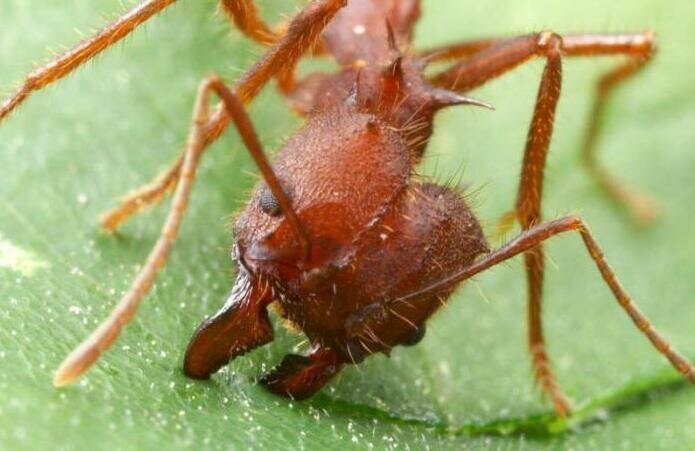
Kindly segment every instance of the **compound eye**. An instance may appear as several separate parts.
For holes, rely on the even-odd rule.
[[[275,196],[267,186],[262,189],[260,196],[259,205],[261,210],[266,214],[270,216],[277,217],[282,215],[282,210],[279,202]]]

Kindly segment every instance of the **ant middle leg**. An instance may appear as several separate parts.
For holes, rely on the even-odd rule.
[[[258,43],[264,45],[273,45],[279,41],[287,27],[287,23],[283,22],[275,26],[271,27],[264,22],[259,15],[254,0],[220,0],[220,6],[227,16],[244,35]],[[323,45],[319,42],[313,50],[314,54],[324,54],[326,50]]]
[[[259,16],[253,0],[220,0],[220,4],[223,10],[238,29],[248,37],[261,44],[266,45],[270,45],[274,44],[279,40],[280,36],[269,27]]]
[[[623,207],[641,224],[650,224],[657,217],[656,203],[649,197],[638,193],[624,184],[615,181],[615,177],[603,168],[596,159],[596,145],[602,126],[601,119],[608,100],[617,87],[650,62],[655,52],[654,35],[650,32],[632,34],[584,34],[562,35],[561,40],[561,55],[568,57],[625,56],[626,60],[600,78],[581,150],[583,165],[606,193]],[[536,56],[547,57],[547,50],[541,42],[550,33],[540,33],[516,38],[484,39],[465,42],[421,52],[421,57],[426,61],[443,61],[458,58],[463,60],[446,70],[434,76],[431,80],[436,85],[460,91],[470,91],[507,72]],[[507,215],[501,223],[511,228],[513,216]]]
[[[650,44],[650,51],[640,56],[631,58],[603,75],[597,83],[595,98],[589,117],[589,123],[586,129],[581,151],[582,161],[589,173],[597,182],[601,188],[620,204],[626,206],[634,219],[641,225],[650,225],[657,219],[659,212],[657,202],[649,196],[637,192],[632,188],[619,180],[599,163],[596,156],[597,144],[603,124],[602,120],[608,101],[619,85],[631,77],[652,60],[653,48]],[[651,42],[651,34],[647,39]],[[573,44],[570,39],[567,44]]]
[[[337,12],[346,4],[346,0],[317,0],[305,7],[289,24],[286,32],[266,53],[256,65],[244,74],[240,80],[235,83],[232,90],[244,105],[249,103],[272,78],[278,76],[289,77],[299,60],[314,47],[324,27]],[[158,202],[162,197],[175,188],[183,159],[183,153],[159,177],[123,197],[117,206],[102,215],[100,223],[105,230],[112,232],[123,222],[135,214]],[[229,124],[231,118],[226,107],[221,102],[216,107],[204,128],[203,149],[211,144],[222,134]]]

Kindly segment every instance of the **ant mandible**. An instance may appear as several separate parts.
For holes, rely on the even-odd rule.
[[[652,33],[559,35],[548,31],[519,37],[470,41],[424,52],[409,51],[414,26],[420,14],[419,0],[314,0],[294,17],[283,32],[276,32],[259,18],[252,0],[221,0],[221,7],[246,36],[269,47],[267,53],[230,88],[214,74],[201,83],[187,146],[172,166],[151,183],[129,194],[119,206],[101,217],[104,230],[113,231],[127,218],[173,191],[173,202],[160,236],[131,287],[101,326],[66,358],[55,375],[55,386],[67,385],[83,374],[114,341],[152,285],[157,271],[164,264],[179,229],[202,152],[233,122],[264,179],[236,221],[233,258],[239,270],[235,285],[222,309],[198,327],[185,354],[184,373],[203,380],[234,358],[274,339],[266,308],[276,300],[281,315],[304,332],[314,347],[308,356],[289,355],[260,381],[273,392],[298,399],[308,397],[323,387],[345,364],[358,363],[375,352],[387,353],[396,345],[415,345],[424,335],[425,323],[461,282],[518,254],[524,254],[528,286],[529,347],[535,376],[543,392],[550,396],[558,415],[567,415],[572,407],[553,376],[542,333],[541,304],[544,264],[542,242],[558,234],[578,231],[592,260],[621,307],[656,348],[686,377],[695,383],[695,367],[673,349],[638,309],[616,278],[584,221],[576,215],[547,222],[540,221],[543,177],[561,85],[563,57],[623,54],[628,59],[600,79],[592,118],[584,143],[584,163],[601,186],[639,219],[650,220],[653,210],[649,201],[614,181],[595,161],[594,142],[599,130],[598,116],[612,90],[651,60],[654,50]],[[523,233],[504,246],[491,252],[477,221],[460,192],[416,179],[412,173],[425,152],[435,112],[452,105],[487,105],[462,95],[536,57],[546,60],[527,140],[516,207],[506,221],[520,223]],[[0,106],[0,121],[34,92],[59,79],[122,38],[176,0],[147,0],[77,47],[31,73],[17,91]],[[286,142],[271,166],[243,107],[273,78],[296,111],[306,116],[306,124]],[[341,66],[338,72],[295,79],[295,68],[307,53],[333,56]],[[429,77],[424,73],[431,62],[450,62],[451,66]],[[212,113],[208,106],[211,93],[222,100]]]

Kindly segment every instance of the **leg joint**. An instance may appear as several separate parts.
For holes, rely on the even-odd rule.
[[[546,55],[555,54],[559,54],[562,48],[563,42],[562,36],[557,33],[550,31],[544,31],[537,34],[537,45],[539,53]]]

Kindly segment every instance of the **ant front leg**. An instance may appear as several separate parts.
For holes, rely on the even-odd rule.
[[[245,73],[232,89],[243,104],[250,102],[273,77],[280,76],[284,79],[291,75],[299,60],[314,47],[325,26],[340,9],[345,6],[348,0],[315,0],[305,7],[289,24],[285,33],[249,71]],[[134,190],[121,199],[121,203],[103,215],[100,220],[102,227],[111,233],[123,222],[135,214],[154,204],[175,187],[179,177],[183,155],[180,155],[175,162],[158,177],[151,182]],[[211,144],[222,134],[229,124],[231,118],[225,104],[219,103],[204,128],[203,149]],[[241,2],[249,6],[248,0]]]
[[[269,188],[279,203],[298,242],[307,256],[309,252],[309,240],[287,196],[284,192],[266,157],[256,134],[239,98],[217,76],[210,76],[201,84],[196,102],[194,114],[194,122],[181,168],[171,209],[158,240],[142,268],[129,289],[105,321],[63,361],[55,375],[54,384],[58,386],[70,384],[90,368],[104,351],[115,341],[122,329],[133,317],[141,301],[151,288],[158,270],[163,267],[177,234],[190,194],[199,160],[205,148],[205,127],[209,122],[208,102],[210,94],[215,92],[221,99],[229,116],[236,126],[241,137],[261,172]],[[210,327],[215,328],[218,323],[211,323]]]
[[[193,123],[177,182],[172,204],[158,240],[150,252],[144,265],[132,283],[129,289],[114,308],[107,319],[102,322],[96,330],[67,356],[56,371],[53,382],[54,386],[64,386],[72,383],[88,370],[97,360],[103,352],[111,346],[123,328],[133,317],[142,299],[151,288],[158,270],[163,267],[177,235],[190,195],[200,157],[203,153],[204,127],[208,119],[208,101],[210,89],[208,82],[200,85],[194,109]]]
[[[330,349],[319,347],[307,356],[303,356],[291,354],[285,356],[282,362],[269,373],[261,378],[260,383],[273,393],[299,400],[308,398],[318,391],[327,383],[341,370],[344,363],[336,352]]]
[[[673,348],[670,344],[654,327],[649,320],[639,309],[618,280],[616,275],[605,259],[603,252],[583,220],[577,216],[569,216],[563,218],[534,226],[524,231],[515,239],[504,246],[488,254],[470,266],[441,280],[434,284],[402,297],[390,300],[394,303],[406,303],[425,296],[433,294],[452,287],[482,272],[522,253],[526,255],[535,248],[554,236],[569,232],[578,232],[581,236],[588,253],[619,305],[631,319],[635,325],[647,338],[658,352],[665,356],[674,368],[686,377],[690,382],[695,383],[695,366]],[[556,412],[563,416],[568,414],[569,410],[561,409],[556,404]]]
[[[152,181],[128,193],[120,198],[120,203],[115,207],[102,214],[99,219],[99,224],[103,230],[109,233],[114,233],[121,224],[132,216],[161,201],[164,196],[171,190],[175,188],[178,182],[185,155],[185,150],[169,168]]]

